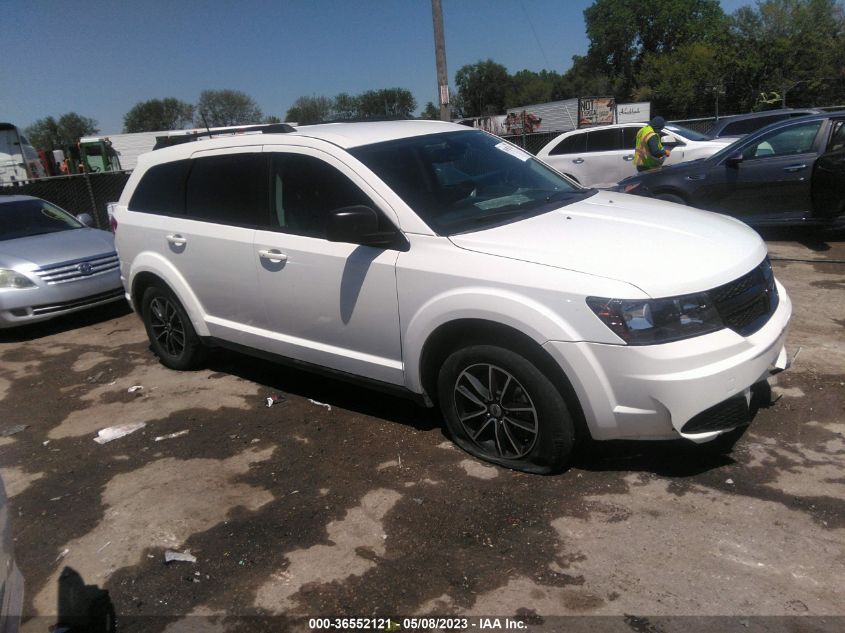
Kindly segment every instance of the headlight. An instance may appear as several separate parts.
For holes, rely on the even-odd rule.
[[[4,269],[0,269],[0,289],[7,288],[23,288],[34,287],[35,285],[29,278],[13,270]]]
[[[724,325],[706,292],[673,298],[652,300],[630,300],[588,297],[586,302],[598,318],[629,345],[647,345],[665,343],[702,335],[722,329]]]

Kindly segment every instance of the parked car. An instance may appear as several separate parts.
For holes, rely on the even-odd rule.
[[[820,109],[796,109],[784,108],[780,109],[730,116],[719,119],[708,131],[708,135],[714,138],[734,140],[758,130],[772,123],[789,119],[820,113]]]
[[[643,123],[631,123],[580,129],[564,133],[554,139],[538,152],[537,157],[584,186],[603,188],[613,186],[621,180],[636,173],[634,162],[634,152],[637,132],[643,127]],[[669,122],[661,132],[663,144],[672,151],[665,164],[673,164],[709,156],[725,147],[729,141],[713,140],[708,136]]]
[[[2,479],[0,479],[0,633],[17,633],[20,625],[24,595],[24,579],[15,561],[14,554],[14,542],[7,499]]]
[[[77,218],[55,205],[34,196],[0,196],[0,329],[46,320],[83,309],[123,300],[123,294],[113,236],[108,232],[85,226],[93,221],[86,213]]]
[[[734,143],[707,159],[642,173],[621,182],[617,190],[689,205],[734,216],[754,226],[823,222],[840,219],[845,212],[845,112],[806,116],[775,123]]]
[[[581,188],[521,149],[487,133],[433,120],[305,126],[286,134],[266,134],[189,143],[143,155],[113,210],[125,293],[143,319],[154,353],[171,369],[201,366],[204,349],[219,345],[358,380],[379,389],[402,393],[429,405],[439,404],[454,442],[481,459],[529,472],[552,472],[565,466],[578,431],[597,440],[620,438],[714,440],[748,423],[750,387],[785,365],[784,339],[792,304],[773,276],[762,239],[741,222],[722,216],[617,193]]]

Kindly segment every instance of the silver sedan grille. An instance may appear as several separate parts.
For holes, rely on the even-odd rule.
[[[88,278],[100,274],[119,269],[119,262],[116,251],[103,255],[46,266],[31,272],[36,275],[46,284],[52,285],[70,282]]]

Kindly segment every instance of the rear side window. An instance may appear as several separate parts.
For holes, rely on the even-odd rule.
[[[593,131],[588,134],[587,149],[588,152],[595,152],[614,151],[623,149],[621,133],[620,129],[606,129],[604,130],[597,130]]]
[[[266,225],[268,220],[267,171],[267,157],[260,153],[223,155],[194,159],[187,182],[186,201],[186,215],[191,219],[223,224],[249,226]]]
[[[578,133],[563,139],[556,147],[551,150],[550,155],[583,153],[587,151],[587,133]]]
[[[189,164],[189,160],[182,160],[157,165],[149,169],[141,179],[129,203],[129,210],[165,215],[180,215],[184,213],[185,203],[185,179]]]

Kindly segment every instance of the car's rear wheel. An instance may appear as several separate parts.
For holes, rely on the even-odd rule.
[[[456,444],[478,458],[521,471],[544,474],[558,472],[566,465],[574,443],[574,426],[566,403],[558,388],[530,360],[512,350],[490,345],[473,345],[459,350],[448,356],[441,369],[438,380],[438,396],[447,426]]]
[[[204,348],[191,323],[190,319],[179,301],[171,290],[165,287],[155,285],[150,287],[144,292],[141,305],[141,313],[150,342],[153,351],[164,365],[172,369],[181,370],[195,369],[200,366],[204,357]]]
[[[662,193],[655,196],[658,199],[675,203],[683,205],[687,205],[687,202],[681,197],[675,194],[667,193]]]

